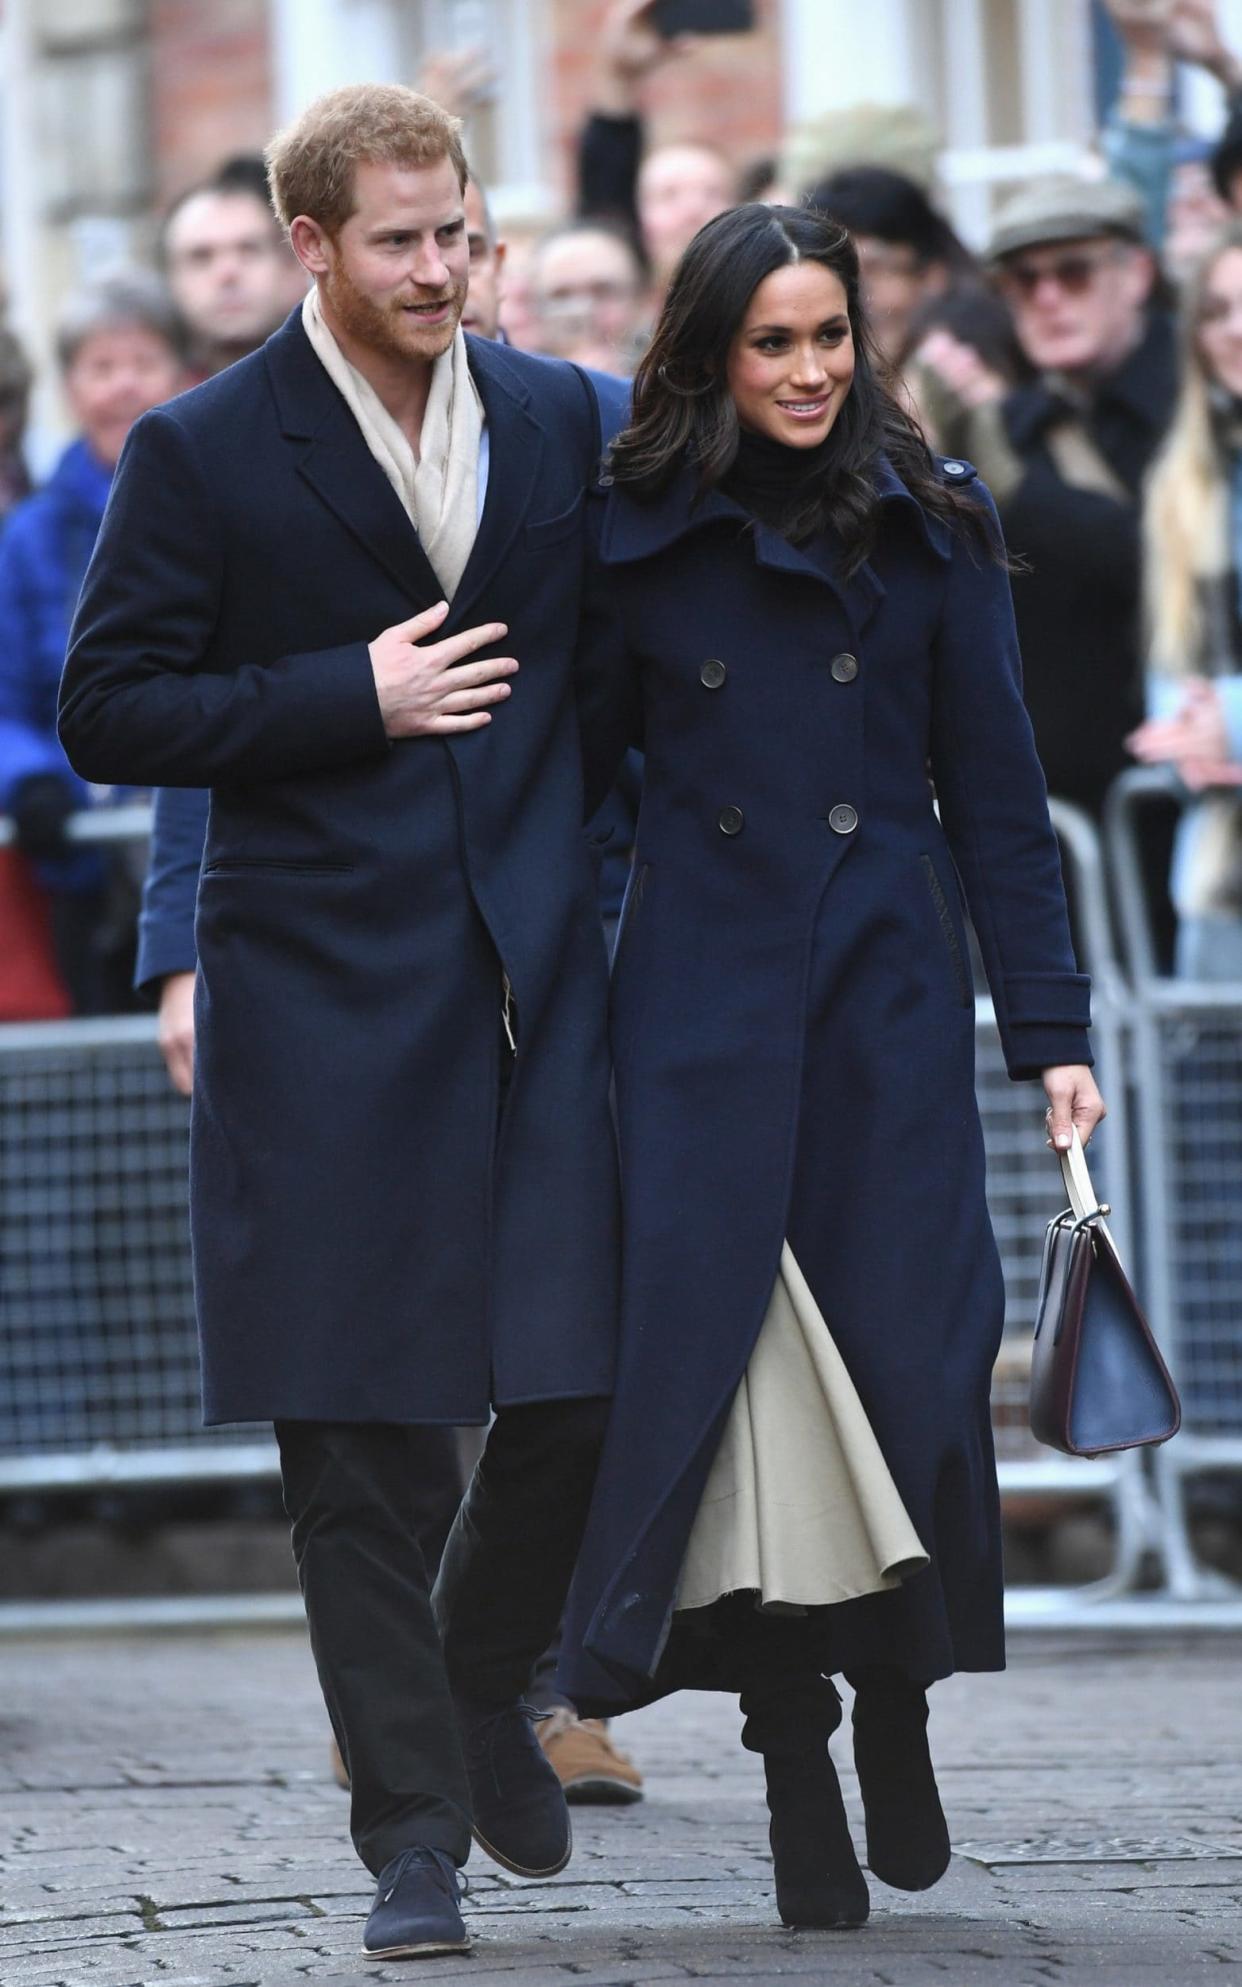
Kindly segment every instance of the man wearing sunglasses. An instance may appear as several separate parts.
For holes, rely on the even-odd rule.
[[[1139,489],[1169,419],[1175,387],[1174,337],[1168,314],[1152,301],[1157,267],[1143,237],[1143,209],[1138,194],[1122,183],[1057,177],[1028,184],[998,210],[986,259],[993,281],[1007,304],[1030,378],[1011,390],[968,344],[941,336],[935,361],[925,348],[919,362],[937,374],[963,451],[975,461],[997,497],[1009,545],[1026,564],[1014,579],[1014,598],[1024,661],[1026,699],[1051,792],[1097,814],[1110,781],[1129,762],[1124,744],[1131,713],[1142,714],[1139,650]]]
[[[1124,741],[1132,715],[1141,711],[1138,492],[1171,413],[1175,384],[1174,338],[1167,314],[1152,302],[1157,266],[1143,239],[1143,212],[1137,194],[1119,182],[1055,178],[1026,186],[998,211],[987,259],[995,281],[1011,309],[1017,338],[1035,377],[1006,395],[992,411],[1003,465],[997,492],[1008,543],[1029,569],[1015,575],[1014,596],[1024,661],[1027,700],[1051,792],[1097,813],[1109,782],[1127,762]]]

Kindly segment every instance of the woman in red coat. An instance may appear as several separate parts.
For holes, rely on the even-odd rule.
[[[1042,777],[1022,703],[1006,566],[990,502],[965,463],[935,463],[875,371],[859,306],[857,255],[845,230],[813,211],[751,206],[713,220],[688,249],[636,384],[632,425],[617,440],[593,505],[601,628],[620,624],[612,655],[584,687],[584,724],[604,777],[619,745],[641,734],[647,765],[635,863],[614,969],[613,1034],[626,1209],[622,1351],[614,1414],[572,1606],[565,1682],[578,1705],[615,1712],[680,1686],[739,1691],[746,1745],[765,1757],[778,1906],[787,1924],[857,1925],[869,1908],[826,1742],[841,1716],[833,1673],[856,1685],[854,1732],[872,1873],[899,1888],[923,1889],[944,1873],[949,1844],[926,1743],[926,1685],[953,1670],[1003,1666],[1001,1538],[988,1400],[1004,1297],[988,1216],[973,1076],[974,1010],[959,877],[979,935],[1011,1076],[1043,1079],[1055,1141],[1090,1132],[1104,1109],[1087,1064],[1088,982],[1076,971]]]

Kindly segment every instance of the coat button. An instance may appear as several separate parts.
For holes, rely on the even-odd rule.
[[[720,659],[711,658],[704,662],[700,671],[700,680],[703,686],[710,690],[716,690],[724,685],[727,675],[727,668]]]
[[[741,832],[744,822],[744,816],[742,810],[736,806],[727,806],[721,810],[718,816],[718,825],[721,832],[727,836],[734,836]]]
[[[833,831],[840,835],[851,834],[857,827],[859,818],[854,806],[847,804],[839,804],[832,808],[828,817],[829,824]]]
[[[857,677],[859,665],[855,656],[846,651],[834,657],[830,665],[833,678],[840,683],[849,683]]]

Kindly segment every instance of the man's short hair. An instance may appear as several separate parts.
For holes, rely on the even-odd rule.
[[[249,194],[270,211],[270,195],[266,165],[262,153],[231,154],[218,167],[207,183],[211,191],[232,195]]]
[[[591,235],[613,242],[623,250],[631,264],[636,288],[640,288],[649,272],[645,259],[631,231],[609,215],[595,216],[586,214],[559,222],[547,229],[534,243],[531,259],[531,268],[535,275],[537,288],[538,270],[545,250],[566,239]]]
[[[259,205],[275,229],[278,225],[271,206],[266,166],[261,155],[238,154],[226,159],[209,177],[192,183],[175,196],[165,210],[160,222],[157,244],[157,259],[161,267],[167,267],[169,237],[174,223],[185,207],[201,196],[208,195],[231,200],[250,199]]]
[[[70,371],[84,345],[98,332],[137,328],[146,330],[166,344],[174,357],[183,362],[186,354],[185,335],[181,320],[161,279],[143,268],[131,268],[106,275],[74,292],[62,307],[57,320],[55,342],[57,359],[62,372]]]
[[[908,175],[880,166],[861,165],[840,169],[818,182],[805,196],[805,204],[841,223],[854,235],[870,236],[894,246],[907,247],[921,267],[939,262],[964,272],[972,260],[952,228],[932,202],[926,190]]]
[[[286,230],[297,215],[307,215],[331,235],[339,231],[355,209],[355,171],[360,163],[386,162],[406,167],[423,167],[449,160],[463,192],[469,176],[461,138],[461,123],[431,99],[403,86],[366,84],[342,87],[317,99],[269,143],[266,156],[272,203]]]

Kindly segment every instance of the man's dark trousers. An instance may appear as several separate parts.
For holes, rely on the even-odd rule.
[[[450,1691],[497,1706],[523,1696],[533,1666],[557,1630],[583,1530],[609,1405],[602,1399],[533,1403],[499,1410],[446,1546],[432,1600],[412,1502],[421,1445],[442,1435],[441,1429],[373,1423],[277,1422],[284,1494],[321,1687],[351,1784],[351,1831],[359,1856],[376,1875],[400,1851],[415,1844],[439,1848],[463,1864],[471,1848],[469,1795]]]

